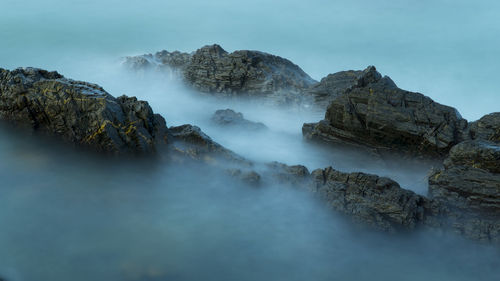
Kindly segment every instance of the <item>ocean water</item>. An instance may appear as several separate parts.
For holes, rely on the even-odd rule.
[[[322,120],[322,113],[303,110],[276,108],[264,104],[212,99],[185,88],[179,79],[150,73],[140,74],[125,72],[120,63],[123,56],[155,52],[162,49],[192,51],[206,44],[218,43],[227,50],[250,49],[265,51],[288,58],[317,80],[333,72],[375,65],[382,74],[389,75],[401,88],[424,93],[440,103],[454,106],[470,121],[500,109],[500,88],[496,82],[496,62],[500,56],[500,4],[494,1],[322,1],[176,1],[73,1],[51,0],[44,1],[0,0],[0,67],[10,69],[22,66],[32,66],[57,71],[69,78],[98,83],[114,96],[125,94],[149,101],[154,110],[164,116],[169,126],[190,123],[199,126],[216,141],[258,164],[274,161],[304,165],[310,170],[330,166],[343,171],[364,171],[394,178],[403,187],[425,195],[427,190],[426,174],[440,163],[391,159],[382,162],[362,152],[322,147],[304,142],[301,135],[302,123]],[[84,154],[61,143],[22,132],[2,125],[0,129],[0,259],[0,276],[10,281],[55,280],[330,280],[500,280],[500,249],[491,246],[478,244],[450,234],[422,232],[398,236],[361,230],[330,210],[309,194],[269,182],[258,188],[246,186],[216,170],[201,166],[173,166],[147,159],[120,162]],[[209,121],[213,111],[233,107],[248,119],[265,123],[270,130],[251,134],[216,127]]]

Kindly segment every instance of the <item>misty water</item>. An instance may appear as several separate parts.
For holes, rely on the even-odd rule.
[[[168,125],[195,124],[219,143],[260,165],[272,161],[304,165],[310,170],[331,166],[342,171],[362,171],[390,177],[406,188],[425,195],[427,190],[426,175],[438,163],[397,159],[378,160],[363,152],[321,146],[304,142],[301,133],[302,123],[321,120],[324,113],[305,109],[279,108],[257,101],[219,100],[187,89],[178,78],[155,73],[130,73],[121,67],[121,57],[158,51],[162,49],[192,51],[206,44],[218,43],[227,50],[256,49],[286,57],[300,66],[316,80],[333,72],[375,65],[404,89],[422,92],[439,102],[457,107],[465,118],[472,120],[499,109],[495,62],[500,56],[500,21],[497,17],[500,5],[494,1],[351,1],[216,1],[101,1],[22,1],[0,0],[0,67],[11,69],[22,66],[31,66],[58,71],[67,77],[99,84],[114,96],[125,94],[147,100],[155,111],[165,117]],[[500,249],[491,246],[478,244],[453,235],[426,231],[402,235],[378,233],[354,226],[311,195],[267,180],[260,188],[250,187],[213,168],[201,165],[170,165],[151,159],[118,161],[84,153],[57,141],[1,125],[0,133],[0,276],[10,281],[53,280],[316,280],[500,280]],[[220,128],[209,122],[214,110],[226,108],[242,112],[248,120],[263,122],[270,130],[248,133]]]

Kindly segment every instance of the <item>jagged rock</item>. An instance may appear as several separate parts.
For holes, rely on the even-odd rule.
[[[163,50],[158,52],[153,55],[149,54],[134,56],[125,57],[123,64],[126,67],[132,70],[138,71],[151,70],[149,69],[164,71],[169,70],[175,73],[183,75],[184,72],[191,59],[192,55],[187,53],[180,52],[178,51],[170,52]]]
[[[221,126],[232,127],[236,127],[248,130],[262,130],[267,128],[263,123],[250,121],[244,118],[242,113],[229,109],[223,110],[217,110],[212,117],[211,120],[215,123]]]
[[[283,163],[278,162],[274,161],[266,165],[267,171],[270,176],[279,183],[284,184],[290,184],[296,186],[302,186],[307,183],[310,178],[310,173],[306,167],[301,165],[296,165],[290,166]]]
[[[322,108],[327,108],[331,101],[343,94],[348,90],[357,87],[363,87],[370,83],[375,83],[383,77],[377,72],[373,66],[370,66],[362,71],[355,71],[351,70],[347,71],[342,71],[331,74],[321,79],[321,81],[311,87],[307,92],[308,94],[313,96],[314,103]]]
[[[484,116],[478,120],[470,123],[469,136],[472,139],[478,139],[490,141],[500,143],[500,112],[496,112]]]
[[[19,68],[12,71],[0,69],[0,118],[15,124],[28,126],[38,131],[60,136],[67,141],[91,148],[97,151],[116,154],[125,153],[147,153],[156,151],[158,146],[168,144],[168,134],[165,121],[160,115],[154,113],[146,101],[139,101],[134,97],[123,96],[118,98],[113,97],[97,85],[65,78],[57,72],[51,72],[34,68]]]
[[[467,126],[467,121],[461,117],[456,109],[436,103],[428,97],[421,94],[399,89],[389,77],[378,78],[380,76],[374,67],[369,69],[374,79],[348,90],[343,94],[334,99],[328,107],[324,120],[318,123],[304,124],[303,133],[306,139],[314,139],[329,142],[365,145],[385,150],[395,150],[425,155],[444,156],[452,146],[463,140],[463,133]]]
[[[362,173],[343,173],[335,170],[330,167],[325,169],[317,169],[312,172],[312,183],[309,187],[311,191],[316,192],[328,202],[329,206],[338,211],[352,217],[355,221],[370,225],[376,228],[387,231],[395,231],[405,229],[412,229],[418,226],[423,220],[425,216],[425,210],[424,206],[427,200],[411,191],[403,189],[394,181],[388,178]]]
[[[228,53],[218,45],[212,45],[200,48],[194,53],[190,63],[186,70],[185,79],[198,90],[209,93],[222,93],[228,95],[238,95],[242,94],[253,95],[262,95],[271,94],[280,91],[299,91],[312,85],[315,81],[311,78],[299,67],[288,60],[277,56],[257,51],[251,51],[245,50]]]
[[[248,166],[252,166],[252,163],[214,141],[207,135],[201,131],[199,127],[188,124],[178,126],[170,127],[168,132],[172,135],[174,142],[174,150],[182,154],[196,160],[202,160],[206,162],[213,163],[220,159],[241,164]]]
[[[443,169],[433,171],[429,177],[429,194],[434,202],[432,210],[436,219],[430,222],[441,226],[453,228],[464,235],[477,240],[500,242],[500,146],[492,142],[476,141],[464,141],[453,147],[444,163]]]

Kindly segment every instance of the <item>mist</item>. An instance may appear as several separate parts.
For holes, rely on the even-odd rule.
[[[215,141],[254,162],[257,171],[270,161],[304,165],[310,170],[331,166],[344,172],[359,171],[390,177],[403,187],[423,195],[427,194],[427,173],[440,162],[375,157],[362,151],[328,147],[303,141],[301,124],[321,120],[325,110],[277,107],[258,100],[224,100],[204,95],[185,86],[180,77],[154,72],[130,72],[121,65],[123,57],[155,52],[163,49],[190,52],[206,44],[218,43],[228,51],[247,49],[264,51],[290,59],[316,80],[334,72],[374,65],[384,75],[388,75],[403,89],[421,92],[441,103],[455,107],[470,121],[499,109],[495,59],[500,56],[500,21],[497,16],[500,4],[494,1],[377,1],[241,1],[126,1],[4,1],[0,5],[0,67],[11,69],[27,65],[56,71],[69,78],[97,83],[115,97],[124,94],[148,101],[154,111],[165,118],[168,126],[196,124]],[[172,165],[148,159],[117,161],[87,154],[48,138],[26,133],[1,124],[0,129],[0,228],[0,276],[8,281],[56,280],[355,280],[495,280],[500,276],[500,249],[465,240],[453,234],[425,231],[402,235],[380,233],[360,228],[334,212],[312,195],[266,179],[259,188],[249,186],[214,168],[196,164]],[[265,123],[267,130],[251,132],[217,126],[210,119],[215,110],[228,108],[243,113],[247,120]]]

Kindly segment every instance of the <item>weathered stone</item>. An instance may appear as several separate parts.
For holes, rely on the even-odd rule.
[[[214,141],[207,135],[201,131],[199,127],[187,124],[185,125],[177,126],[169,128],[169,132],[172,136],[174,141],[174,151],[180,152],[183,156],[187,156],[194,160],[202,160],[209,163],[214,163],[221,159],[226,161],[233,162],[250,166],[253,164],[252,163]]]
[[[247,130],[262,130],[267,128],[263,123],[250,121],[244,118],[242,113],[229,109],[223,110],[217,110],[212,117],[211,120],[215,123],[221,126],[230,127],[235,127]]]
[[[480,119],[474,122],[470,123],[469,135],[468,137],[472,139],[478,139],[490,141],[500,143],[500,112],[496,112],[484,116]]]
[[[284,184],[290,184],[296,186],[302,186],[307,183],[310,178],[310,173],[306,167],[301,165],[295,165],[291,166],[278,162],[274,161],[266,165],[267,171],[271,178],[279,183]]]
[[[321,79],[319,83],[313,85],[307,92],[307,94],[312,95],[314,100],[314,103],[320,107],[326,109],[330,102],[339,96],[345,94],[346,91],[357,87],[363,87],[369,84],[378,82],[382,77],[373,66],[370,66],[362,71],[355,71],[351,70],[347,71],[342,71],[331,74]]]
[[[429,194],[434,203],[432,210],[436,219],[430,222],[441,226],[453,228],[464,235],[477,240],[500,242],[500,146],[492,142],[480,141],[465,141],[451,148],[450,154],[444,163],[443,169],[433,171],[429,177]]]
[[[123,64],[126,68],[136,71],[142,71],[153,70],[164,71],[168,70],[181,75],[182,76],[185,70],[191,59],[191,54],[181,52],[177,51],[169,52],[164,50],[153,54],[155,55],[149,54],[134,56],[125,57]]]
[[[252,170],[231,169],[226,169],[227,173],[231,176],[236,178],[246,183],[254,186],[258,186],[260,184],[261,176],[256,172]]]
[[[39,131],[53,135],[57,135],[68,141],[102,152],[118,154],[123,153],[148,153],[156,151],[158,145],[168,144],[168,134],[165,121],[160,115],[154,113],[146,101],[139,101],[134,97],[124,97],[114,98],[99,86],[94,84],[68,79],[57,73],[34,68],[19,68],[12,71],[0,69],[0,118],[15,124],[27,126]]]
[[[400,230],[416,228],[423,220],[425,216],[425,210],[424,206],[427,200],[411,191],[402,189],[399,184],[388,178],[362,173],[343,173],[335,170],[331,167],[324,169],[317,169],[312,172],[312,183],[309,188],[312,192],[317,192],[321,197],[325,199],[332,208],[344,214],[351,216],[355,221],[367,224],[378,229],[394,232]]]
[[[347,90],[345,94],[339,96],[331,102],[326,112],[324,121],[314,124],[304,124],[303,133],[306,138],[330,142],[347,143],[365,145],[381,149],[394,150],[419,154],[444,156],[452,146],[463,140],[463,133],[467,126],[467,121],[460,116],[456,109],[436,103],[428,97],[421,94],[399,89],[389,77],[384,77],[378,80],[372,78],[367,84]]]

